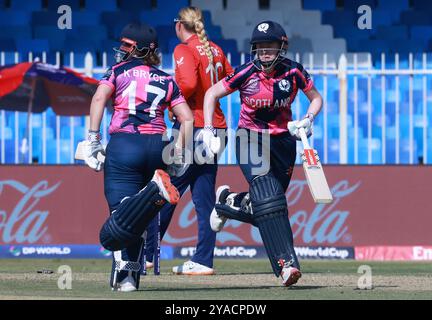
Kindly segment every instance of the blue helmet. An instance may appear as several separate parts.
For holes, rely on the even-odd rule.
[[[272,21],[267,20],[259,23],[253,30],[250,42],[251,46],[251,56],[254,57],[256,53],[256,44],[261,43],[277,42],[280,43],[280,46],[277,57],[273,60],[265,63],[261,61],[260,62],[265,68],[269,68],[275,65],[276,62],[280,60],[280,56],[285,54],[288,48],[288,38],[283,28],[279,23]],[[254,59],[254,61],[258,59]]]
[[[113,48],[116,52],[116,58],[118,62],[127,60],[129,57],[134,56],[141,58],[145,57],[148,53],[153,52],[157,49],[158,45],[158,39],[157,34],[155,29],[148,25],[144,23],[135,22],[127,25],[122,30],[120,38],[121,44],[120,48]]]
[[[253,45],[257,43],[274,42],[281,42],[284,46],[288,46],[288,38],[283,28],[279,23],[271,21],[262,21],[254,28],[251,39],[250,43]]]

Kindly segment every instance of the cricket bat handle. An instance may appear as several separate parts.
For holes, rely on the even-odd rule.
[[[298,128],[300,136],[304,149],[311,149],[311,148],[308,141],[305,131],[306,130],[302,127]]]

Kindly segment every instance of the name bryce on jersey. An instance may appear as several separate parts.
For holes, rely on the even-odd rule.
[[[165,83],[166,78],[157,74],[148,71],[142,70],[132,69],[128,69],[130,70],[123,70],[123,76],[126,77],[142,78],[146,79],[150,79],[156,82],[158,82],[162,84],[166,84]]]

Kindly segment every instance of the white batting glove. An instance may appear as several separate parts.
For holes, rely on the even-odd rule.
[[[301,138],[299,132],[299,128],[304,128],[307,137],[310,137],[312,134],[312,128],[314,117],[312,113],[308,113],[304,119],[289,122],[287,127],[292,136],[295,136],[297,140],[301,140]]]
[[[103,162],[98,159],[98,154],[100,153],[105,156],[105,151],[100,141],[101,140],[99,131],[93,131],[89,130],[88,137],[88,142],[84,148],[84,160],[88,166],[96,171],[102,170],[103,166]]]
[[[206,153],[206,158],[211,158],[215,155],[220,151],[221,145],[220,138],[216,136],[216,129],[211,126],[205,126],[200,132],[197,138],[199,141],[203,141],[203,147]]]

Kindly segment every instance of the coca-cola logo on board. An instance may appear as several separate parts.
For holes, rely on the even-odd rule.
[[[0,182],[0,198],[5,197],[4,192],[7,188],[11,188],[20,194],[20,198],[14,207],[9,212],[0,206],[0,240],[4,243],[10,243],[14,242],[19,243],[34,243],[41,239],[47,232],[48,228],[46,222],[49,212],[38,207],[40,200],[54,192],[62,182],[59,182],[50,188],[47,181],[41,181],[29,187],[18,181],[14,180],[5,180]],[[7,203],[2,201],[0,203]]]

